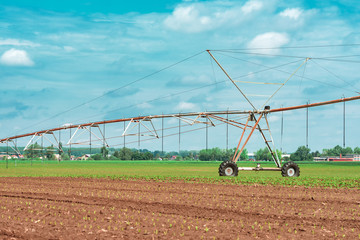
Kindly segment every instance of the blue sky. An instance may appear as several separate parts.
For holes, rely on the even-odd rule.
[[[234,78],[244,81],[273,82],[285,82],[307,57],[313,58],[301,67],[298,71],[269,103],[273,108],[327,100],[356,95],[360,88],[358,79],[359,53],[360,44],[359,7],[356,1],[282,1],[278,0],[220,1],[99,1],[37,1],[6,0],[0,2],[0,94],[0,132],[2,137],[60,126],[65,123],[78,123],[151,114],[234,109],[244,110],[251,108],[211,60],[204,49],[243,49],[239,51],[219,51],[214,54]],[[310,110],[310,133],[309,146],[313,151],[342,144],[342,105],[334,105]],[[305,109],[284,114],[285,132],[282,147],[287,152],[295,151],[297,146],[305,144]],[[359,102],[347,103],[347,145],[352,147],[359,146]],[[240,87],[247,93],[256,106],[260,108],[265,99],[276,90],[276,86],[251,85],[241,82]],[[182,149],[200,149],[205,147],[203,132],[183,135]],[[224,128],[219,127],[209,130],[209,147],[224,147]],[[122,87],[130,83],[199,52],[202,53],[180,64],[130,85]],[[275,138],[280,142],[280,124],[281,114],[273,114],[270,118]],[[264,146],[256,136],[249,146],[250,152]],[[177,150],[176,139],[168,138],[165,150]],[[231,130],[230,147],[235,145],[240,131]],[[292,46],[343,45],[323,48],[285,48]],[[104,94],[105,96],[72,111],[61,113]],[[143,143],[142,148],[159,149],[159,144]],[[275,70],[256,72],[279,65],[285,65]],[[182,94],[178,93],[207,85],[212,85]],[[332,56],[348,56],[335,59],[340,61],[329,61]],[[264,55],[245,54],[250,52]],[[106,94],[116,88],[116,92]]]

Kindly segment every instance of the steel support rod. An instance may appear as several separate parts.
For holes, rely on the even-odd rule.
[[[106,129],[105,128],[105,124],[103,124],[103,147],[107,146],[106,145],[105,141],[106,137],[105,131]]]
[[[8,144],[8,140],[7,143],[7,149],[6,162],[6,169],[8,169],[8,163],[9,153]]]
[[[58,148],[59,160],[61,160],[61,154],[62,150],[61,141],[61,131],[59,131],[59,137]]]
[[[230,125],[228,123],[229,119],[228,115],[228,111],[227,109],[226,119],[227,123],[226,124],[226,150],[228,150],[228,139],[229,141],[228,137],[229,133],[229,129],[228,125]]]
[[[309,108],[306,108],[306,146],[308,149],[308,145],[309,129]],[[309,102],[306,103],[309,105]]]
[[[206,118],[206,152],[208,149],[208,123],[207,125],[208,121],[208,118]]]
[[[251,102],[242,91],[233,80],[230,76],[221,65],[217,60],[212,54],[210,51],[211,50],[206,50],[212,58],[217,64],[220,68],[233,84],[243,96],[252,107],[255,111],[256,109],[255,107]]]
[[[161,142],[162,140],[161,144],[162,154],[162,158],[164,155],[164,118],[162,118],[162,131],[161,135],[162,137]]]
[[[237,157],[238,153],[238,150],[239,148],[244,135],[249,121],[251,116],[251,115],[250,113],[246,123],[241,136],[236,149],[235,152],[235,153],[232,160],[233,161],[239,157]]]
[[[258,125],[263,115],[263,114],[264,113],[260,114],[259,118],[253,127],[247,138],[240,151],[237,157],[235,158],[234,162],[236,163],[240,156],[242,151],[243,151],[247,143],[252,135],[254,131]]]
[[[181,138],[181,124],[180,126],[181,122],[181,120],[180,117],[178,121],[179,121],[178,131],[179,130],[178,144],[179,146],[178,145],[179,149],[179,157],[180,155]]]
[[[126,145],[126,135],[123,135],[124,139],[123,140],[123,146],[125,149]],[[124,133],[126,130],[126,123],[124,120]]]
[[[89,140],[90,155],[91,155],[92,150],[91,141],[92,143],[91,134],[92,136],[91,131],[91,126],[89,126],[89,138],[90,142]]]
[[[140,121],[139,119],[138,130],[138,152],[140,152]]]
[[[283,118],[283,113],[282,111],[281,124],[281,142],[280,149],[282,153],[283,136],[283,128],[284,126],[283,121],[284,123]]]
[[[345,144],[346,128],[346,124],[345,126],[346,122],[345,123],[346,119],[345,118],[346,114],[345,116],[346,111],[345,106],[345,100],[343,103],[343,148],[345,148],[346,144]]]
[[[44,136],[42,133],[41,138],[41,149],[42,161],[44,161],[44,149],[43,140]],[[32,162],[31,160],[31,164],[32,166]]]

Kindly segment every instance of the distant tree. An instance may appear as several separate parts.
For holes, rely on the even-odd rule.
[[[56,151],[56,150],[53,146],[52,144],[51,146],[47,147],[46,150],[45,154],[46,158],[50,160],[54,160],[55,159],[55,155],[54,155]]]
[[[280,150],[276,149],[276,153],[277,157],[279,160],[282,159],[282,152]],[[273,158],[269,150],[267,154],[267,159],[269,160],[273,160]]]
[[[61,156],[61,160],[70,160],[70,158],[68,154],[64,153],[62,153]]]
[[[113,155],[109,157],[108,160],[118,160],[118,158]]]
[[[106,159],[108,155],[109,151],[104,145],[101,149],[101,154],[104,160],[105,159]]]
[[[338,145],[333,148],[329,149],[323,149],[321,156],[340,156],[340,154],[345,155],[353,154],[354,152],[351,147],[342,148],[342,147]]]
[[[143,156],[143,160],[152,160],[154,157],[152,153],[153,152],[146,152],[142,154]]]
[[[91,156],[92,161],[93,160],[101,160],[102,158],[102,154],[98,153]]]
[[[213,149],[204,150],[206,149],[200,150],[200,152],[198,154],[198,159],[201,161],[226,161],[232,159],[233,155],[234,155],[235,149],[223,150],[225,149],[215,148],[211,148]],[[245,160],[247,156],[247,151],[245,148],[243,152],[241,155]],[[195,156],[194,158],[197,158],[197,154],[198,153],[194,152]],[[193,155],[189,155],[192,156],[193,158]]]
[[[313,157],[311,153],[310,154],[310,149],[305,146],[300,146],[296,151],[295,153],[291,154],[290,159],[292,161],[313,161]]]
[[[115,158],[120,159],[120,152],[119,151],[115,151],[113,155]]]
[[[354,154],[360,154],[360,148],[359,147],[355,147],[354,150]]]
[[[211,154],[209,150],[206,150],[204,149],[200,151],[199,156],[199,160],[202,161],[210,161],[211,159]]]
[[[339,156],[341,153],[342,155],[343,149],[341,146],[338,145],[334,147],[332,151],[334,153],[331,155]]]
[[[347,148],[343,148],[342,151],[342,155],[349,155],[354,153],[351,147],[345,147]]]
[[[243,149],[243,150],[240,156],[240,160],[248,160],[249,159],[248,154],[248,153],[247,149]]]
[[[272,158],[269,151],[267,147],[266,147],[262,149],[260,149],[257,151],[255,153],[256,160],[271,160]]]
[[[153,152],[154,156],[156,156],[156,158],[162,157],[162,151],[157,150]]]
[[[36,143],[29,145],[26,151],[25,149],[25,156],[28,158],[33,158],[40,157],[42,154],[42,147],[37,143]]]
[[[136,151],[134,151],[133,153],[132,151],[131,159],[126,159],[120,158],[123,160],[143,160],[143,156],[140,152]]]
[[[321,155],[319,151],[314,151],[316,152],[311,152],[311,155],[314,157],[320,157]]]
[[[133,154],[136,158],[138,153],[137,151],[134,152],[130,149],[125,147],[121,149],[120,150],[118,156],[116,156],[118,159],[123,160],[131,160],[135,157],[133,157]],[[139,159],[133,159],[136,160],[141,160]]]

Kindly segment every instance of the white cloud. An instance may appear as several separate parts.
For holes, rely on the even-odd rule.
[[[182,6],[175,8],[173,14],[165,19],[165,25],[171,29],[176,30],[182,30],[186,32],[200,32],[202,31],[211,29],[213,27],[211,23],[212,23],[211,19],[209,16],[201,15],[200,14],[199,10],[194,6],[196,5],[190,5],[192,6],[188,6],[184,7]]]
[[[66,52],[72,52],[76,51],[76,49],[70,46],[65,46],[63,47]]]
[[[268,32],[263,34],[258,35],[253,39],[252,39],[248,45],[248,48],[253,49],[259,48],[259,49],[255,51],[266,54],[272,54],[276,53],[280,50],[275,48],[277,48],[281,47],[289,42],[289,38],[286,33]]]
[[[154,107],[152,105],[146,102],[142,103],[137,106],[139,109],[148,109]]]
[[[249,14],[264,8],[264,4],[258,0],[251,0],[243,4],[237,2],[231,3],[226,3],[219,1],[199,3],[200,2],[183,4],[177,6],[172,13],[172,14],[165,18],[164,23],[165,27],[177,31],[189,33],[198,33],[223,28],[231,28],[231,26],[238,25],[247,19],[253,17]]]
[[[0,39],[0,45],[3,45],[7,46],[5,45],[14,46],[28,46],[32,47],[41,46],[38,44],[34,43],[30,41],[24,40],[12,39],[8,38],[10,39]]]
[[[188,102],[180,102],[177,106],[176,108],[180,111],[183,112],[192,111],[196,111],[197,107],[195,104]]]
[[[26,51],[12,48],[4,53],[1,57],[0,59],[0,63],[11,66],[33,66],[34,64],[35,63],[31,60]]]
[[[288,8],[286,9],[279,14],[279,15],[283,17],[287,17],[291,19],[297,20],[300,16],[302,14],[302,10],[298,8]]]
[[[254,11],[260,10],[263,6],[262,2],[255,0],[251,0],[247,2],[246,2],[244,6],[241,8],[242,12],[245,12],[243,13],[248,14]]]

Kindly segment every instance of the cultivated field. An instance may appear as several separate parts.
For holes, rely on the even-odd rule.
[[[0,166],[0,238],[27,239],[212,239],[277,239],[360,239],[360,165],[351,163],[335,164],[301,164],[301,177],[292,179],[281,177],[279,172],[241,172],[237,178],[221,178],[216,175],[219,163],[187,162],[83,162],[56,163],[50,162],[24,162],[10,163],[7,170],[4,160]]]

